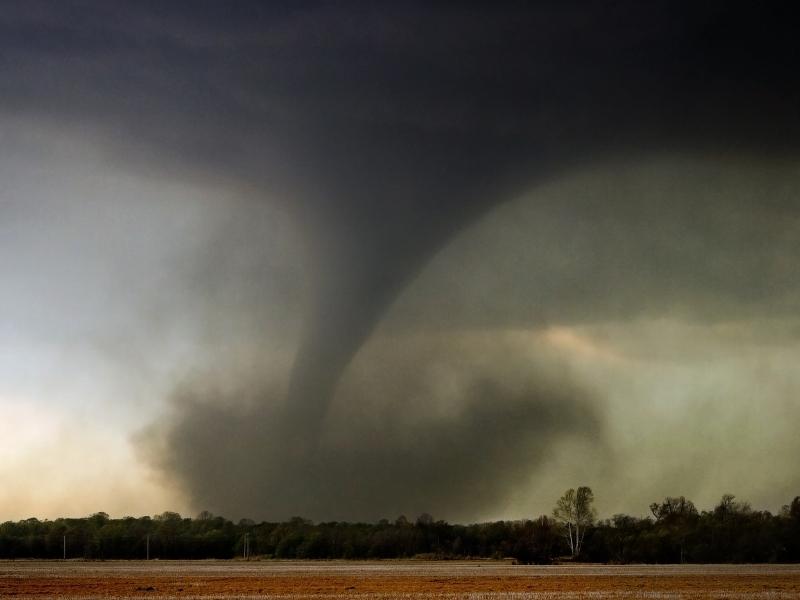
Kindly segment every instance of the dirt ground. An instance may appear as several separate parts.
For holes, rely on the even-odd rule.
[[[54,598],[90,599],[99,598],[214,598],[227,599],[272,597],[292,599],[404,598],[555,599],[651,598],[656,599],[800,599],[800,565],[638,566],[573,566],[539,567],[516,566],[497,562],[440,562],[394,561],[354,563],[347,562],[211,561],[183,562],[164,561],[136,562],[10,561],[0,563],[0,598],[29,599]]]

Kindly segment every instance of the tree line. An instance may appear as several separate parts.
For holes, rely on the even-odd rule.
[[[800,495],[777,514],[752,509],[750,505],[726,494],[712,510],[700,511],[686,497],[668,497],[651,505],[648,517],[637,517],[621,514],[595,522],[592,491],[585,487],[567,491],[558,501],[552,515],[544,515],[532,520],[500,521],[465,525],[451,524],[424,514],[412,521],[403,516],[375,523],[315,522],[297,516],[285,522],[260,522],[244,519],[235,523],[205,511],[191,519],[169,511],[156,516],[113,518],[102,512],[84,518],[30,519],[0,524],[0,559],[36,558],[131,559],[188,559],[250,557],[293,559],[467,558],[512,558],[523,563],[546,563],[566,559],[611,563],[800,562]]]

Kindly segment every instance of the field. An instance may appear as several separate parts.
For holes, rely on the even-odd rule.
[[[411,561],[350,562],[211,561],[89,562],[67,561],[0,561],[0,598],[29,599],[58,598],[81,599],[112,598],[165,599],[186,598],[225,599],[277,598],[290,600],[313,599],[436,599],[511,600],[536,599],[601,600],[607,598],[704,599],[800,599],[800,565],[604,566],[516,566],[501,562],[433,562]]]

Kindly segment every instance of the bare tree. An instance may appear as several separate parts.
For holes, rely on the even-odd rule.
[[[594,523],[596,511],[592,505],[594,500],[593,492],[590,487],[581,486],[577,490],[570,488],[558,500],[553,513],[556,520],[561,523],[564,528],[564,534],[568,542],[572,557],[577,557],[580,553],[586,529]]]

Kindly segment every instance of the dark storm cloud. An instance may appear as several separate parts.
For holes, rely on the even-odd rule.
[[[314,440],[324,438],[323,426],[338,380],[391,303],[434,254],[468,224],[511,196],[577,167],[613,156],[620,160],[655,151],[795,156],[800,139],[798,53],[794,14],[783,4],[736,2],[622,2],[611,5],[583,2],[449,6],[353,4],[201,3],[30,3],[5,3],[0,18],[0,110],[2,115],[56,124],[105,147],[110,164],[154,176],[216,182],[259,201],[264,196],[283,203],[304,232],[310,280],[304,331],[286,393],[286,413],[268,401],[243,421],[253,423],[258,414],[283,436],[295,436],[297,445],[309,448],[295,468],[315,468]],[[184,401],[166,450],[189,488],[204,501],[225,468],[194,469],[182,458],[195,447],[220,452],[217,436],[201,424],[204,418],[233,429],[243,420],[215,406]],[[477,415],[485,416],[479,393],[472,408],[443,427],[460,441],[471,436]],[[286,502],[315,490],[314,477],[289,480],[275,469],[262,475],[266,483],[275,478],[293,489]],[[470,446],[463,453],[441,462],[440,474],[452,468],[469,480]],[[544,440],[559,430],[557,417],[536,425],[524,408],[521,417]],[[257,473],[268,445],[249,452],[230,444],[237,459],[253,456],[252,472]],[[344,477],[356,445],[324,469]],[[602,213],[636,210],[611,193]],[[574,209],[554,207],[560,227],[570,227]],[[387,460],[405,448],[406,440],[375,450]],[[708,214],[727,209],[726,198],[708,197]],[[494,440],[478,447],[490,455],[507,423],[502,416]],[[566,416],[583,400],[558,395]],[[512,395],[505,415],[517,415],[520,395]],[[207,279],[215,281],[225,269],[210,262]],[[591,261],[576,271],[576,278],[593,269]],[[595,288],[590,285],[575,295],[575,303]],[[271,395],[266,385],[247,396]],[[668,251],[666,262],[685,258]],[[591,209],[583,225],[591,232]],[[356,497],[331,501],[338,507]]]
[[[571,381],[567,371],[543,355],[533,361],[519,354],[519,347],[489,338],[477,347],[457,338],[447,340],[410,337],[374,343],[348,372],[340,386],[317,451],[310,456],[304,449],[305,438],[287,427],[279,409],[282,393],[273,381],[239,379],[226,389],[214,378],[197,378],[175,392],[172,413],[140,437],[141,447],[190,491],[194,504],[232,516],[263,515],[282,519],[297,515],[318,519],[374,520],[429,512],[452,519],[471,519],[486,514],[508,500],[516,488],[528,484],[555,442],[579,437],[593,442],[596,455],[604,454],[603,426],[591,394]]]
[[[384,326],[398,330],[415,321],[434,329],[545,326],[552,323],[586,324],[668,316],[705,324],[795,316],[800,302],[800,195],[800,173],[792,162],[663,156],[630,163],[610,161],[571,173],[569,178],[536,188],[480,221],[436,255],[418,280],[399,298]]]

